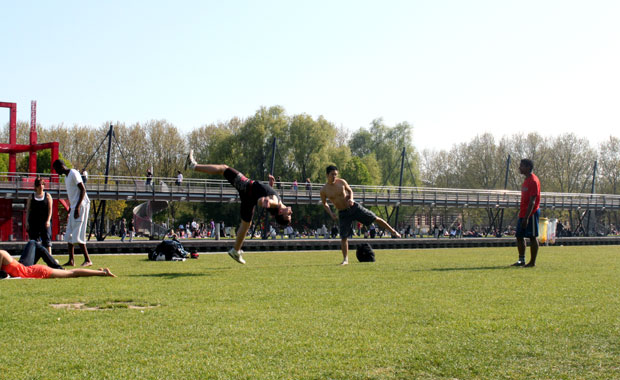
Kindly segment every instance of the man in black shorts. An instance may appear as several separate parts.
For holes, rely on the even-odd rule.
[[[343,258],[341,265],[348,265],[348,238],[352,236],[353,229],[352,224],[353,221],[358,221],[367,226],[375,222],[380,226],[389,231],[393,237],[401,238],[401,235],[395,230],[384,220],[378,217],[371,211],[354,201],[352,189],[344,179],[338,177],[338,170],[336,166],[331,165],[326,168],[327,182],[320,191],[321,199],[324,208],[333,220],[339,220],[341,243]],[[339,212],[337,217],[332,211],[330,207],[327,203],[327,198],[331,201]]]
[[[245,260],[242,257],[243,252],[241,249],[247,233],[251,225],[255,206],[259,206],[265,208],[269,213],[273,215],[277,223],[283,226],[290,224],[292,212],[291,208],[282,203],[280,198],[272,187],[275,179],[272,175],[269,175],[269,185],[262,183],[259,181],[249,179],[235,169],[223,164],[198,164],[193,157],[193,150],[191,150],[187,158],[185,166],[197,171],[209,174],[223,175],[228,181],[232,185],[237,189],[241,200],[240,215],[241,213],[241,223],[236,238],[235,245],[227,252],[231,257],[241,264],[245,264]]]

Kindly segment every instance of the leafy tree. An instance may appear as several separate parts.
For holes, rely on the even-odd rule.
[[[591,178],[594,162],[596,158],[596,152],[590,147],[588,139],[580,138],[571,133],[561,135],[552,140],[551,149],[554,155],[554,159],[550,160],[551,168],[551,172],[546,176],[548,189],[547,191],[572,192],[584,192],[588,191],[588,186],[591,182]],[[543,182],[540,186],[544,188]]]
[[[502,138],[502,145],[506,147],[507,154],[511,155],[511,164],[510,168],[508,189],[519,189],[523,181],[523,177],[518,170],[520,160],[525,158],[530,159],[534,162],[534,171],[541,180],[541,182],[547,182],[546,179],[552,169],[550,163],[553,158],[550,145],[550,139],[544,137],[537,133],[530,133],[526,135],[514,135]],[[543,186],[551,186],[548,182]]]
[[[616,137],[611,136],[608,140],[599,145],[598,163],[599,173],[601,180],[598,192],[614,194],[618,194],[620,190],[620,139]]]
[[[36,171],[38,173],[51,173],[51,167],[52,163],[51,156],[51,149],[48,149],[37,152]],[[20,172],[28,172],[29,159],[29,155],[25,154],[21,156],[18,162],[17,169]],[[67,160],[59,151],[58,158],[64,161],[68,168],[73,168],[71,161]]]
[[[332,143],[336,135],[336,129],[321,116],[315,121],[309,115],[302,114],[293,116],[289,129],[289,146],[291,154],[292,166],[294,170],[293,176],[302,180],[306,178],[319,178],[319,174],[324,163],[328,158],[328,148]]]
[[[152,165],[154,170],[153,175],[163,177],[176,177],[177,170],[182,170],[187,151],[184,139],[176,127],[164,120],[154,120],[145,124],[147,137],[145,143],[148,147],[149,154],[145,159],[147,163]]]
[[[9,155],[7,154],[0,154],[0,172],[6,173],[9,169]]]
[[[390,185],[398,185],[400,178],[400,170],[402,150],[405,147],[406,161],[408,165],[406,169],[411,175],[405,175],[403,184],[413,185],[419,175],[418,168],[418,155],[412,143],[412,126],[405,122],[400,123],[393,127],[389,127],[384,124],[382,119],[375,119],[368,130],[363,128],[354,133],[351,138],[350,145],[352,154],[359,157],[364,157],[370,154],[374,154],[379,165],[381,174],[381,185],[385,184]]]
[[[368,169],[362,160],[358,156],[353,156],[351,159],[340,172],[342,178],[345,178],[349,184],[354,185],[372,185],[372,177]]]
[[[238,143],[239,151],[243,152],[243,156],[238,165],[237,169],[245,173],[250,177],[258,179],[264,179],[269,169],[269,161],[272,149],[271,145],[274,137],[279,140],[279,147],[286,146],[285,131],[286,133],[288,122],[288,117],[282,107],[278,106],[274,106],[269,108],[262,107],[251,117],[246,120],[239,130],[239,138]],[[280,160],[276,159],[276,164],[281,168],[284,163]],[[276,173],[282,172],[276,169]]]

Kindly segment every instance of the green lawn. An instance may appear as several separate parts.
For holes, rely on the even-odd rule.
[[[0,280],[0,379],[473,379],[620,379],[620,247],[542,247],[537,268],[529,269],[507,267],[516,260],[516,248],[416,250],[378,250],[376,263],[338,266],[341,256],[339,251],[246,253],[247,266],[239,265],[226,255],[201,255],[200,259],[183,262],[147,262],[144,256],[92,256],[96,266],[108,266],[120,277],[53,280]],[[72,310],[52,308],[51,304],[79,302],[102,310]],[[152,307],[147,309],[131,309],[128,304]]]

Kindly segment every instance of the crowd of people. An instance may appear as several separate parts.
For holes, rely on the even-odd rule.
[[[431,228],[403,223],[396,229],[383,219],[355,201],[353,191],[346,181],[340,177],[337,166],[329,165],[326,170],[327,181],[320,190],[321,203],[326,213],[333,221],[329,226],[323,224],[318,227],[292,225],[292,209],[284,204],[278,193],[272,186],[282,189],[282,180],[269,175],[269,184],[247,178],[235,169],[223,164],[198,164],[190,151],[185,168],[209,174],[222,176],[239,192],[241,224],[236,232],[222,221],[216,223],[212,218],[208,222],[192,220],[179,225],[177,230],[170,229],[168,235],[171,239],[229,237],[236,239],[234,245],[228,252],[231,257],[244,265],[242,245],[247,237],[276,238],[340,238],[343,258],[341,265],[348,265],[348,239],[354,237],[375,239],[384,237],[399,238],[457,238],[512,235],[516,237],[519,256],[516,266],[534,266],[538,249],[538,234],[540,191],[540,184],[533,172],[533,163],[526,159],[521,161],[519,171],[526,177],[522,187],[521,205],[516,228],[509,226],[505,229],[473,227],[466,231],[459,219],[447,226],[435,223]],[[5,253],[1,254],[3,269],[26,276],[33,275],[39,278],[107,275],[114,276],[107,268],[97,271],[79,270],[65,271],[64,266],[74,266],[74,245],[78,245],[84,257],[82,268],[93,265],[86,246],[85,236],[90,204],[85,185],[86,174],[82,175],[75,169],[70,169],[60,160],[56,160],[52,166],[58,174],[65,176],[65,184],[70,205],[65,235],[69,257],[68,261],[62,266],[53,259],[51,249],[51,235],[52,199],[50,194],[45,192],[45,181],[38,177],[34,182],[34,191],[27,203],[27,228],[30,238],[38,243],[36,251],[31,246],[17,264]],[[132,221],[122,218],[112,226],[112,234],[118,233],[123,243],[128,235],[130,241],[134,240],[135,230]],[[263,220],[251,230],[255,207],[260,207],[272,216],[274,222],[265,226]],[[567,224],[558,221],[557,226],[557,237],[573,235]],[[525,237],[530,239],[531,261],[525,264]],[[49,269],[34,268],[38,258],[42,258],[49,264]],[[178,170],[177,186],[182,186],[183,176]],[[146,185],[152,184],[152,172],[148,171]],[[616,226],[611,225],[607,233],[617,234]],[[290,188],[298,191],[298,184],[294,179]],[[306,179],[306,190],[310,191],[313,185]],[[335,208],[336,213],[328,203],[328,199]]]

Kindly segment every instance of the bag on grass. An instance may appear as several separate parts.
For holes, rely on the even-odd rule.
[[[371,246],[367,243],[361,243],[357,248],[356,252],[356,256],[359,262],[375,262],[375,255],[373,250]]]
[[[163,240],[148,256],[149,260],[156,261],[172,261],[176,259],[182,259],[187,258],[189,254],[183,247],[179,241],[173,240]]]

